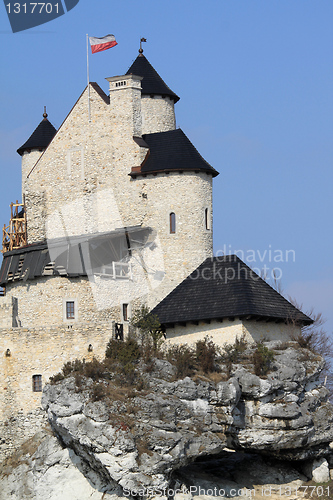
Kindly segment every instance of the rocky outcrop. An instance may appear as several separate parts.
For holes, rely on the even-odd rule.
[[[285,460],[295,460],[316,459],[330,452],[329,444],[333,439],[333,406],[327,401],[328,391],[319,385],[319,375],[323,367],[323,358],[303,349],[288,348],[283,350],[275,349],[275,359],[270,372],[264,379],[250,373],[251,366],[238,365],[232,366],[232,377],[228,380],[214,383],[203,376],[194,380],[188,377],[182,380],[172,381],[173,368],[167,361],[155,360],[154,369],[148,374],[141,365],[141,371],[145,381],[145,390],[126,391],[115,387],[107,400],[92,402],[91,397],[92,380],[78,392],[73,377],[45,388],[43,403],[53,430],[67,448],[72,450],[109,485],[131,491],[143,488],[163,489],[169,485],[173,472],[203,456],[219,455],[226,446],[238,450],[255,452]]]
[[[173,500],[201,499],[204,491],[216,488],[224,493],[216,496],[244,498],[244,488],[256,492],[256,498],[264,498],[267,492],[272,500],[281,494],[281,485],[297,488],[307,478],[323,481],[332,475],[333,407],[328,400],[328,390],[319,384],[319,376],[324,364],[322,358],[306,350],[269,343],[276,356],[266,377],[253,375],[252,347],[243,354],[242,364],[228,365],[229,379],[223,362],[219,371],[210,377],[198,372],[195,377],[175,381],[175,367],[165,360],[155,359],[149,366],[140,361],[136,368],[142,382],[141,386],[120,386],[114,382],[112,376],[94,381],[90,378],[71,377],[45,387],[42,401],[48,417],[49,427],[31,440],[0,467],[0,499],[66,500],[111,499],[133,495],[154,497],[154,492],[178,490]],[[268,484],[266,491],[259,485]],[[291,459],[298,470],[290,466]]]
[[[13,456],[1,463],[0,474],[0,500],[102,500],[114,500],[121,496],[121,487],[115,488],[105,482],[102,477],[91,469],[88,464],[71,449],[62,446],[57,438],[53,436],[50,429],[44,429],[25,443]]]
[[[131,494],[120,487],[114,487],[91,469],[89,465],[71,449],[62,446],[58,439],[51,435],[50,430],[44,429],[27,442],[18,452],[3,464],[0,474],[0,500],[123,500],[127,498],[135,500]],[[213,497],[240,500],[246,498],[281,500],[282,496],[298,490],[307,478],[289,464],[284,464],[278,461],[263,459],[259,456],[225,450],[216,459],[208,457],[180,469],[174,473],[169,483],[169,487],[160,492],[150,490],[149,499],[154,500],[170,498],[174,500],[205,500]]]
[[[302,460],[317,457],[330,452],[329,444],[333,437],[333,407],[328,400],[329,391],[324,387],[319,385],[319,377],[324,365],[323,359],[306,350],[290,348],[282,351],[275,351],[275,361],[270,372],[265,380],[251,374],[243,367],[236,369],[234,376],[241,389],[242,395],[240,400],[233,412],[233,423],[227,432],[229,445],[238,449],[255,450],[267,455],[290,460]]]

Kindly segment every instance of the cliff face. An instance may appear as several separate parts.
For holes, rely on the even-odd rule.
[[[220,461],[226,448],[246,452],[255,452],[272,459],[300,461],[314,459],[325,461],[324,457],[330,457],[330,444],[333,440],[333,406],[327,401],[328,391],[319,384],[319,376],[324,364],[323,359],[307,350],[290,348],[274,350],[275,358],[269,374],[264,378],[253,375],[247,365],[232,365],[230,380],[214,382],[202,375],[192,379],[187,377],[173,382],[174,367],[164,360],[154,360],[148,371],[144,363],[138,367],[144,380],[144,388],[140,390],[113,386],[108,398],[93,401],[94,385],[91,379],[86,379],[78,390],[73,376],[44,389],[43,402],[52,430],[62,445],[62,450],[54,437],[45,438],[35,458],[29,459],[31,464],[19,465],[27,470],[31,479],[29,489],[33,492],[34,481],[39,484],[42,476],[47,477],[58,463],[59,478],[65,467],[73,476],[84,476],[90,485],[92,495],[99,493],[120,495],[130,491],[138,492],[146,488],[161,490],[171,487],[191,463],[209,457]],[[13,466],[9,472],[7,463],[6,484],[18,473]],[[49,496],[26,496],[21,498],[61,498]],[[43,454],[49,466],[42,474],[41,470],[46,467]],[[183,473],[182,482],[186,485],[186,478]],[[96,498],[82,495],[79,498]]]

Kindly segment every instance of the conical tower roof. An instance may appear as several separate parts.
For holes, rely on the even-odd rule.
[[[44,110],[43,119],[26,142],[17,150],[18,154],[23,155],[24,151],[34,149],[45,150],[55,135],[57,131],[53,125],[47,120],[47,114]]]
[[[180,99],[165,83],[143,54],[140,53],[129,69],[126,74],[132,74],[143,77],[143,79],[141,83],[142,87],[142,94],[168,96],[173,99],[175,103]]]

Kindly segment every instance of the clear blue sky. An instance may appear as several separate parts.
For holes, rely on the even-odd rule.
[[[86,33],[100,37],[112,32],[120,45],[111,50],[90,56],[91,81],[96,81],[107,91],[106,77],[125,73],[137,54],[140,36],[149,40],[144,46],[145,55],[166,82],[181,98],[176,107],[177,122],[201,153],[221,174],[214,180],[214,250],[242,251],[245,257],[251,256],[250,265],[257,268],[281,268],[283,291],[296,297],[305,310],[312,306],[326,315],[328,329],[333,330],[332,194],[333,188],[333,68],[333,4],[332,0],[196,0],[142,1],[80,0],[79,4],[65,15],[39,27],[13,34],[3,4],[0,18],[1,56],[1,109],[0,128],[1,187],[0,212],[2,224],[9,220],[9,203],[20,197],[20,158],[16,151],[26,140],[41,120],[45,104],[53,125],[58,128],[86,85]],[[274,262],[274,256],[285,261],[287,250],[294,250],[295,260],[289,254],[289,262]]]

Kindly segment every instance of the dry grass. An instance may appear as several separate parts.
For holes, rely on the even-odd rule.
[[[51,429],[47,424],[42,430],[30,438],[28,439],[7,458],[0,464],[0,474],[3,476],[7,476],[12,473],[14,469],[21,465],[25,464],[29,465],[29,460],[34,454],[45,437],[54,435],[53,434]]]

